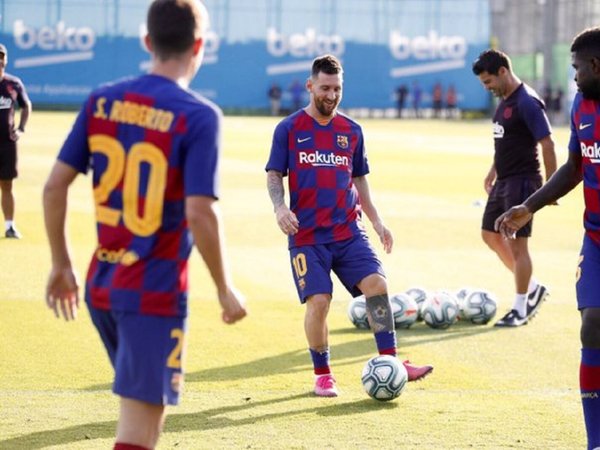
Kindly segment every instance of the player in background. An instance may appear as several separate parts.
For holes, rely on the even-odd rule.
[[[5,238],[21,239],[21,235],[16,227],[14,218],[15,202],[13,191],[13,180],[18,177],[17,160],[17,142],[25,130],[31,111],[31,104],[24,85],[20,79],[5,72],[8,60],[8,55],[6,47],[0,43],[0,178],[1,206],[5,222]],[[17,104],[20,109],[19,120],[19,125],[15,128],[15,111]]]
[[[353,120],[337,111],[342,96],[343,70],[340,63],[334,56],[324,55],[313,60],[312,72],[306,83],[306,88],[310,94],[310,104],[281,121],[275,128],[270,157],[266,166],[268,191],[273,204],[278,226],[288,238],[292,271],[300,301],[306,305],[304,326],[316,377],[314,391],[317,396],[338,396],[338,391],[330,367],[327,319],[333,290],[331,275],[332,270],[353,296],[365,294],[368,316],[380,354],[396,355],[396,337],[386,281],[382,265],[368,239],[361,218],[363,210],[371,222],[387,253],[391,252],[393,244],[392,234],[382,221],[372,201],[366,176],[369,170],[361,127]],[[405,361],[410,381],[422,378],[432,371],[432,366],[416,367]],[[284,176],[288,176],[290,207],[285,204]]]
[[[188,285],[188,259],[194,243],[206,263],[216,287],[224,323],[232,324],[246,315],[243,298],[232,285],[225,260],[220,213],[216,205],[221,113],[216,106],[189,90],[188,85],[201,65],[208,14],[199,0],[153,0],[148,11],[146,44],[152,56],[152,67],[149,74],[103,86],[92,93],[84,104],[61,150],[44,189],[44,208],[46,228],[52,254],[52,266],[47,286],[46,301],[55,314],[67,320],[75,319],[78,306],[78,283],[73,270],[65,233],[68,188],[77,175],[92,169],[98,240],[87,275],[85,301],[116,372],[112,390],[121,398],[115,449],[151,449],[156,446],[165,416],[165,405],[178,403],[184,371]]]
[[[568,159],[545,185],[519,205],[513,207],[498,218],[495,225],[497,230],[509,241],[514,240],[516,233],[532,219],[534,213],[546,205],[552,204],[576,187],[582,180],[585,206],[584,219],[585,232],[576,275],[576,291],[578,308],[581,313],[582,322],[580,335],[582,346],[580,373],[580,386],[589,450],[600,448],[600,202],[600,185],[598,176],[600,165],[600,27],[585,30],[574,38],[571,46],[572,62],[575,69],[575,81],[579,90],[573,101],[571,113],[571,133],[568,147],[569,151]]]
[[[550,125],[543,102],[534,90],[525,84],[513,73],[509,56],[497,50],[486,50],[480,54],[473,64],[473,73],[478,76],[484,88],[500,98],[493,120],[493,131],[495,151],[493,163],[484,180],[484,185],[488,198],[482,221],[482,239],[494,251],[505,266],[513,273],[516,293],[511,310],[494,325],[512,327],[524,325],[537,313],[548,292],[547,288],[539,283],[533,276],[533,266],[527,243],[532,231],[532,222],[528,224],[517,233],[516,239],[506,241],[494,228],[494,221],[512,206],[520,203],[543,184],[538,155],[538,143],[542,150],[546,181],[556,171],[556,158]]]

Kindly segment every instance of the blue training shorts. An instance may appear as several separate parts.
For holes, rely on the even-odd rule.
[[[368,239],[366,235],[360,235],[346,240],[325,244],[295,247],[290,249],[290,256],[292,271],[296,287],[301,303],[305,303],[307,297],[317,294],[333,294],[333,284],[330,276],[332,270],[345,287],[354,297],[362,294],[356,285],[367,276],[375,273],[385,276],[382,265]]]
[[[88,304],[92,320],[98,331],[107,351],[115,372],[113,392],[120,396],[159,405],[178,405],[180,392],[183,386],[183,355],[186,321],[186,317],[167,317],[146,315],[117,311],[107,311],[94,308]]]
[[[576,275],[576,291],[578,307],[579,310],[590,307],[600,307],[600,245],[596,243],[589,237],[585,235],[578,263]]]

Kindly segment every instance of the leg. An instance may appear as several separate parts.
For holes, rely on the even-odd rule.
[[[136,445],[149,449],[154,449],[156,445],[164,423],[165,413],[165,407],[162,405],[156,405],[128,398],[121,397],[120,408],[120,414],[117,426],[117,432],[116,441],[119,443],[124,443]]]
[[[331,298],[330,294],[316,294],[308,298],[306,302],[306,308],[304,326],[307,339],[310,348],[318,352],[322,352],[328,349],[328,329],[326,320],[328,315]]]
[[[588,444],[588,449],[592,449],[600,447],[600,307],[591,307],[582,309],[581,341],[582,345],[582,353],[580,369],[580,387]]]
[[[330,355],[328,341],[328,328],[326,319],[328,314],[331,300],[331,295],[327,294],[316,294],[307,298],[304,326],[316,378],[315,383],[314,392],[317,396],[326,397],[336,397],[339,393],[329,365]]]
[[[524,237],[517,237],[519,238],[504,241],[507,243],[514,262],[513,271],[515,282],[516,292],[519,294],[527,294],[529,283],[532,273],[532,263],[528,248],[528,238]]]
[[[482,238],[484,242],[488,245],[488,247],[494,251],[505,266],[513,273],[515,262],[511,251],[507,244],[505,239],[498,233],[486,230],[482,230]]]
[[[10,221],[14,220],[14,195],[12,191],[13,182],[11,178],[10,180],[0,180],[1,200],[1,206],[5,221]]]

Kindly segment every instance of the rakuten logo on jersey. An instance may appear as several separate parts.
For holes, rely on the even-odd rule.
[[[596,141],[593,145],[587,146],[581,141],[580,145],[582,156],[590,159],[594,163],[600,163],[600,147]]]
[[[463,68],[466,64],[465,59],[468,49],[467,40],[461,36],[441,36],[434,30],[429,31],[428,35],[422,35],[411,38],[393,30],[389,37],[389,49],[393,58],[400,61],[405,61],[411,59],[418,60],[417,64],[390,69],[390,75],[395,78],[412,76],[430,73],[441,73],[448,70]]]
[[[88,27],[69,27],[62,21],[58,22],[54,27],[44,26],[37,28],[27,26],[23,20],[16,20],[13,25],[13,33],[15,46],[22,50],[29,50],[40,49],[53,54],[40,56],[19,58],[15,59],[15,67],[21,68],[25,67],[44,66],[92,59],[96,38],[94,31]]]
[[[306,152],[302,151],[298,153],[298,160],[299,164],[306,164],[314,166],[321,166],[338,167],[342,166],[347,167],[349,164],[349,159],[347,156],[337,155],[333,153],[327,152],[321,152],[317,150],[313,152]]]
[[[496,138],[501,139],[504,137],[504,131],[505,133],[504,127],[497,122],[494,122],[493,125],[493,136],[496,140]]]

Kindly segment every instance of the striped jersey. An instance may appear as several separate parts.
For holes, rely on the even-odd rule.
[[[370,173],[361,128],[355,121],[338,112],[325,126],[320,124],[302,109],[281,121],[275,128],[270,156],[266,166],[267,171],[272,170],[277,171],[288,177],[290,208],[298,218],[299,230],[297,234],[289,237],[289,247],[330,243],[348,239],[365,231],[361,220],[361,209],[358,193],[352,179]]]
[[[585,205],[584,218],[584,227],[588,236],[598,244],[600,244],[600,101],[584,99],[581,93],[577,93],[573,102],[571,114],[571,131],[569,143],[569,152],[581,152],[582,164],[583,188]]]
[[[168,79],[157,75],[146,75],[103,86],[92,93],[84,104],[57,158],[83,174],[91,168],[97,227],[98,244],[91,260],[86,282],[86,300],[99,309],[135,312],[142,314],[166,316],[187,316],[188,260],[193,244],[185,216],[185,197],[195,195],[217,198],[217,173],[221,112],[215,105]]]

